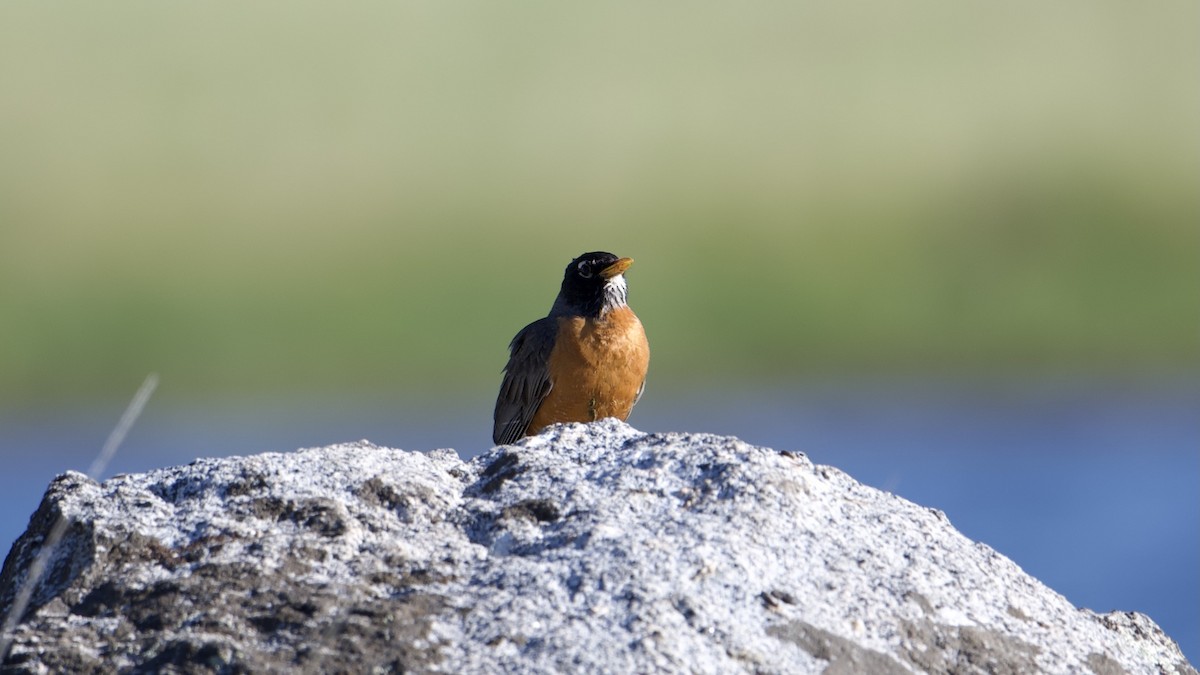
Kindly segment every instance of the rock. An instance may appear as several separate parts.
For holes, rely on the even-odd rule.
[[[1075,607],[993,550],[958,533],[942,514],[858,483],[835,468],[813,465],[803,454],[780,452],[709,434],[646,434],[612,420],[589,425],[566,425],[462,463],[451,450],[420,454],[359,443],[240,458],[213,459],[97,483],[75,472],[57,478],[5,562],[0,581],[0,607],[7,613],[40,543],[60,515],[68,522],[67,532],[16,631],[0,672],[350,672],[1026,673],[1197,673],[1151,619],[1135,613],[1098,614]]]

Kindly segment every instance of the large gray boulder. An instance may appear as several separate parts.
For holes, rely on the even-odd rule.
[[[451,450],[420,454],[359,443],[240,458],[213,459],[97,483],[75,472],[57,478],[6,560],[0,582],[0,610],[7,612],[37,550],[58,517],[69,524],[0,672],[423,672],[952,673],[1197,673],[1151,619],[1136,613],[1099,614],[1075,607],[1001,555],[957,532],[942,513],[863,485],[832,467],[814,465],[803,455],[750,446],[736,439],[702,434],[645,434],[617,421],[567,426],[463,462]]]

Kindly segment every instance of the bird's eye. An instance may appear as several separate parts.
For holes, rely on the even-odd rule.
[[[586,261],[579,263],[578,272],[580,276],[585,279],[592,277],[593,274],[591,264]]]

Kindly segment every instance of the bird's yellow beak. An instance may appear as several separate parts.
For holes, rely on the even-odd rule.
[[[628,257],[624,257],[619,259],[599,272],[602,278],[608,279],[623,273],[633,264],[634,260]]]

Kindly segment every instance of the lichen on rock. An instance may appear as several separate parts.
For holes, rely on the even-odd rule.
[[[71,472],[55,480],[0,573],[0,611],[7,612],[45,535],[60,516],[68,530],[15,633],[3,673],[140,671],[199,672],[353,671],[358,672],[954,672],[1196,673],[1171,640],[1145,615],[1079,610],[995,551],[958,533],[943,514],[858,483],[835,468],[814,465],[802,454],[755,447],[732,438],[701,434],[645,434],[613,419],[587,425],[565,425],[464,462],[453,451],[407,452],[361,443],[205,461],[97,482]]]

